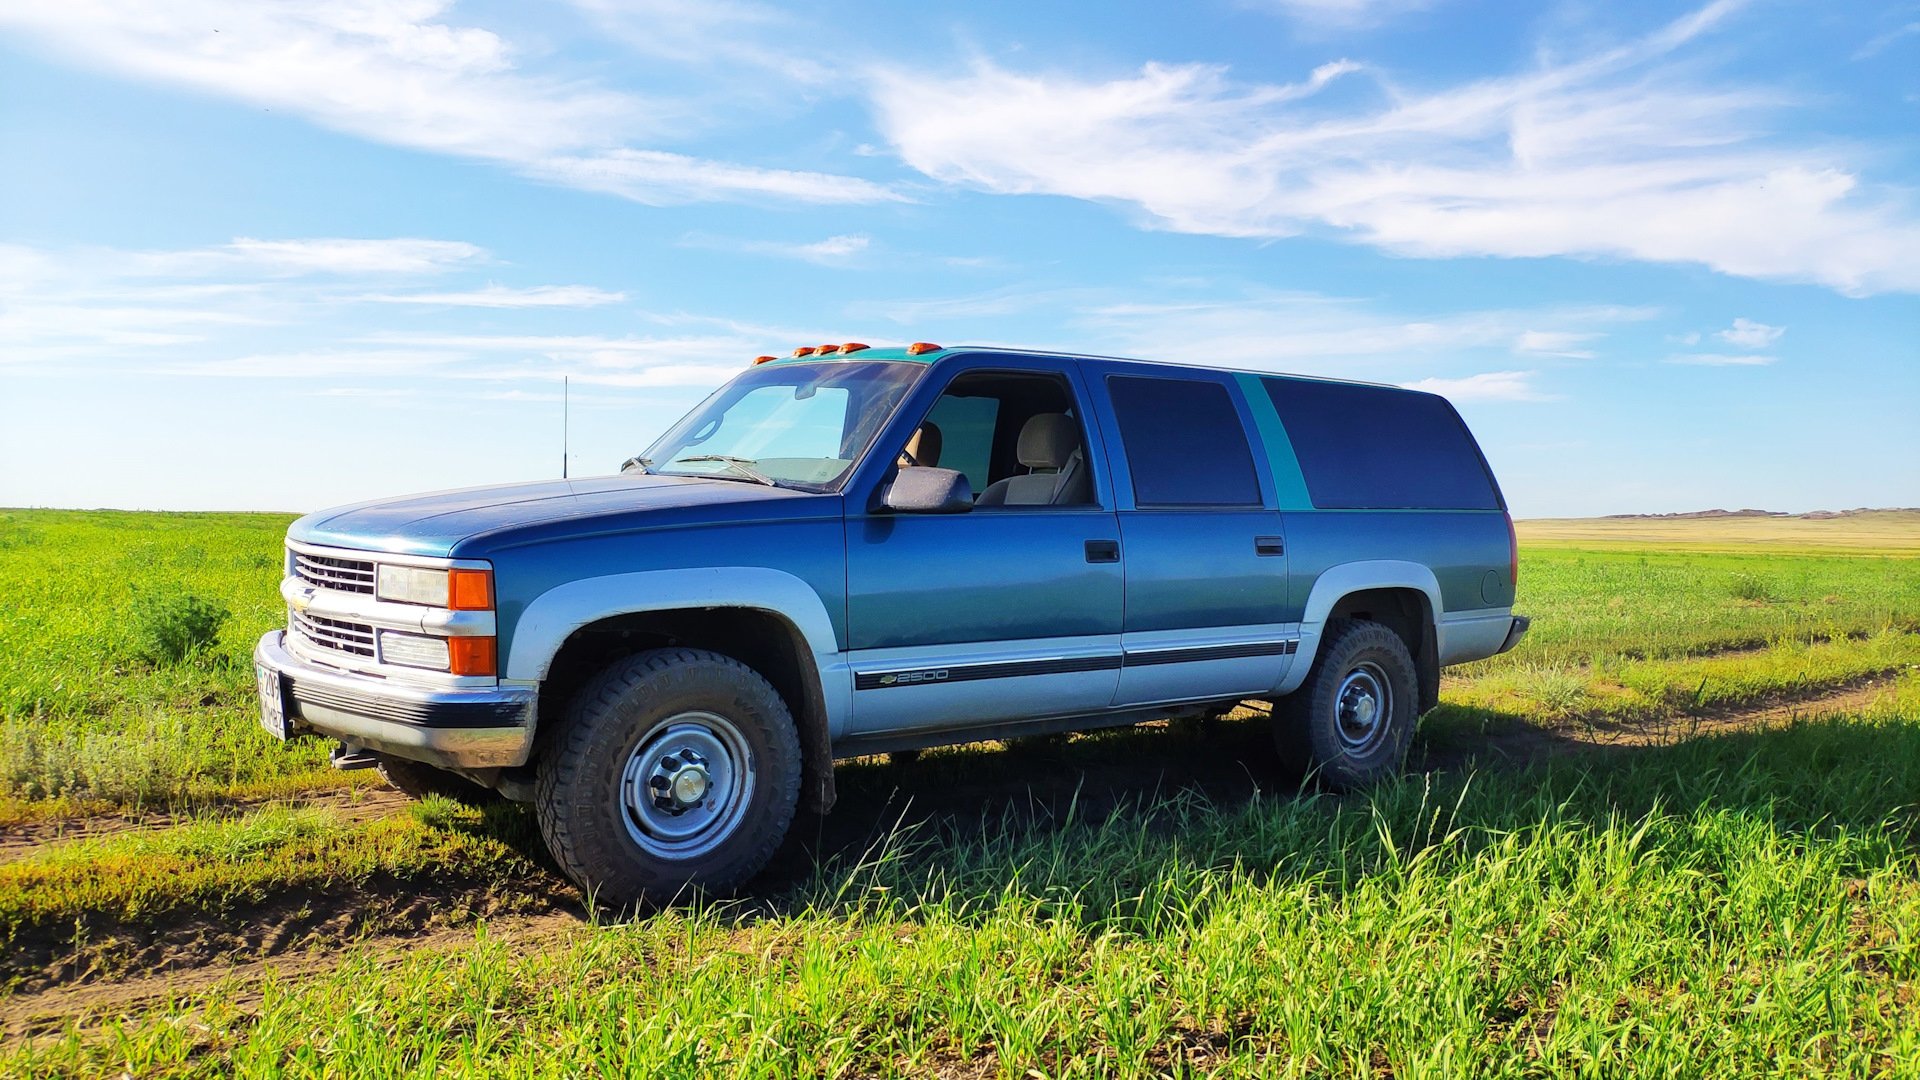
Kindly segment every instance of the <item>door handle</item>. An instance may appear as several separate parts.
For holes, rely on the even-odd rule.
[[[1120,549],[1119,542],[1115,540],[1087,540],[1084,545],[1086,562],[1091,563],[1117,563],[1120,559]]]
[[[1255,536],[1254,541],[1257,556],[1283,556],[1285,552],[1284,539],[1278,536]]]

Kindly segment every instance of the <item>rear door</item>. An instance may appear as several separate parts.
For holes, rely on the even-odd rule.
[[[1298,644],[1298,622],[1289,620],[1286,539],[1264,453],[1256,453],[1253,418],[1233,377],[1225,373],[1139,365],[1087,364],[1110,454],[1126,568],[1123,663],[1114,704],[1120,706],[1267,694],[1279,683]]]

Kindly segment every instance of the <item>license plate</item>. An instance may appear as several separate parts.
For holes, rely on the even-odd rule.
[[[285,740],[288,736],[284,705],[282,698],[282,681],[278,672],[269,669],[263,665],[256,665],[256,681],[258,686],[262,726],[278,739]]]

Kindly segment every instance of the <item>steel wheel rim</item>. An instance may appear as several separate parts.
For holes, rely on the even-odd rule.
[[[1383,669],[1370,661],[1358,665],[1343,678],[1335,697],[1337,734],[1344,749],[1353,753],[1364,753],[1382,741],[1391,723],[1393,708],[1392,687]]]
[[[728,840],[745,816],[757,775],[745,737],[733,722],[713,712],[691,711],[675,715],[644,736],[628,757],[617,796],[618,808],[629,835],[642,850],[661,858],[686,859],[702,856]]]

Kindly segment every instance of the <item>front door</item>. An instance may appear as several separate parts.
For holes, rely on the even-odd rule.
[[[930,405],[922,398],[898,468],[939,466],[964,472],[978,500],[971,512],[941,516],[878,511],[875,493],[894,477],[890,468],[865,490],[849,492],[847,634],[854,679],[852,735],[959,729],[1001,721],[1097,712],[1110,706],[1119,678],[1124,589],[1120,538],[1098,434],[1090,431],[1076,370],[1070,361],[1038,360],[1016,372],[1007,370],[999,367],[954,370]]]

